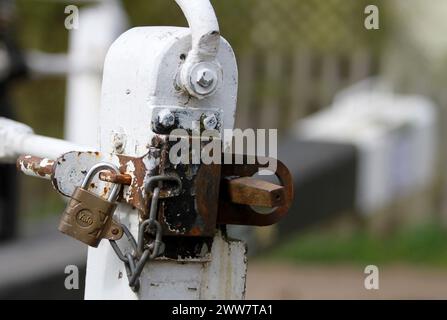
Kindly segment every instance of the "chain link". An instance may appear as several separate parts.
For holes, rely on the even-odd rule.
[[[124,254],[118,245],[115,240],[109,240],[112,247],[117,256],[125,265],[126,271],[129,281],[129,285],[133,291],[138,291],[140,286],[140,276],[143,269],[147,262],[161,255],[164,251],[164,245],[162,241],[162,229],[161,225],[157,220],[158,205],[160,194],[161,183],[169,181],[177,183],[177,188],[181,189],[181,179],[171,176],[154,176],[149,178],[145,185],[145,192],[148,194],[152,193],[149,215],[148,219],[143,221],[139,227],[138,240],[137,242],[129,229],[123,223],[121,225],[131,247],[133,252]],[[151,243],[145,243],[145,234],[151,234],[156,236]]]

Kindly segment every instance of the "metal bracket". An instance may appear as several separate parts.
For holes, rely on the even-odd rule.
[[[162,224],[164,235],[187,236],[213,236],[217,224],[229,224],[263,226],[274,224],[285,216],[293,200],[293,181],[290,173],[285,165],[277,159],[277,176],[281,182],[281,186],[266,182],[252,177],[261,168],[266,167],[260,163],[269,163],[268,159],[257,160],[254,164],[248,164],[248,157],[244,156],[244,164],[202,165],[198,166],[188,165],[178,165],[174,170],[160,160],[162,151],[156,148],[152,148],[145,156],[137,158],[120,155],[104,154],[97,152],[68,152],[55,161],[28,156],[21,156],[17,163],[18,168],[27,174],[49,179],[57,191],[69,198],[83,180],[89,169],[97,163],[105,161],[116,164],[119,168],[120,174],[102,172],[97,180],[90,185],[88,189],[106,197],[114,183],[119,183],[124,185],[120,200],[140,210],[142,218],[146,217],[151,194],[145,192],[145,186],[151,177],[159,174],[172,175],[181,180],[183,187],[181,191],[168,185],[160,191],[160,201],[159,218]],[[261,206],[274,209],[270,214],[259,214],[252,206]]]
[[[202,99],[214,93],[218,87],[222,82],[223,75],[221,66],[216,60],[216,56],[219,49],[220,39],[220,34],[218,22],[213,7],[208,0],[175,0],[185,15],[191,30],[192,38],[191,50],[189,52],[184,63],[181,68],[179,74],[179,85],[191,95],[199,99]]]

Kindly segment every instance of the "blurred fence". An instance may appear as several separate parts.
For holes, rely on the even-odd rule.
[[[267,1],[251,0],[212,1],[218,15],[222,34],[230,41],[237,54],[240,77],[239,97],[236,126],[240,128],[253,127],[287,129],[297,120],[328,105],[337,91],[359,80],[376,73],[379,64],[378,59],[386,34],[382,31],[369,32],[363,26],[365,17],[364,10],[367,5],[374,3],[381,5],[383,1],[309,0],[271,0]],[[148,5],[149,15],[142,14],[143,9],[137,10],[139,1],[124,1],[129,14],[136,24],[183,25],[185,20],[180,16],[174,2],[155,0]],[[386,22],[386,14],[381,14],[382,24]]]
[[[240,14],[231,17],[221,16],[222,32],[233,44],[238,55],[240,78],[240,88],[237,118],[237,126],[241,128],[277,128],[281,131],[290,127],[300,118],[319,110],[329,104],[337,91],[359,80],[376,73],[378,64],[377,53],[380,49],[383,39],[383,33],[370,34],[363,28],[364,16],[364,8],[370,3],[365,1],[315,0],[273,0],[269,1],[246,1],[242,6],[240,1],[228,1],[224,3]],[[252,18],[242,19],[246,25],[237,31],[229,25],[242,16]],[[217,5],[217,14],[223,5]],[[241,36],[246,39],[240,41]]]
[[[309,49],[298,49],[288,53],[267,52],[263,54],[248,51],[239,56],[239,79],[240,83],[237,116],[237,128],[272,128],[285,129],[289,128],[299,119],[321,109],[330,104],[336,92],[360,80],[375,74],[377,70],[377,61],[368,50],[360,50],[342,54],[318,54]]]

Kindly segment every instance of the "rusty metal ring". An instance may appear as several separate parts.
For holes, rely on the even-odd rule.
[[[144,188],[145,192],[148,194],[152,193],[154,188],[156,187],[155,183],[162,182],[175,182],[176,184],[176,188],[171,192],[175,194],[180,193],[180,192],[182,188],[182,183],[180,178],[176,176],[160,175],[158,176],[153,176],[149,177],[145,183]]]
[[[251,206],[232,203],[223,199],[219,201],[219,211],[217,221],[218,224],[250,225],[255,226],[268,226],[276,223],[286,215],[292,203],[294,196],[293,183],[293,179],[291,174],[287,167],[280,161],[276,159],[277,163],[277,169],[275,174],[285,188],[285,201],[284,205],[278,207],[272,212],[268,214],[262,214],[255,211]],[[232,176],[245,177],[252,176],[258,172],[258,170],[266,167],[266,165],[261,165],[258,159],[254,165],[233,165],[222,165],[222,176]],[[244,156],[244,163],[247,163],[247,156]],[[265,158],[261,163],[268,163]]]

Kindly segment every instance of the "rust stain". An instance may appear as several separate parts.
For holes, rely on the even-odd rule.
[[[113,172],[108,171],[104,171],[100,173],[99,178],[103,181],[118,184],[130,186],[132,183],[132,176],[128,174],[117,174]]]
[[[189,232],[190,235],[193,236],[198,236],[202,235],[203,230],[198,226],[196,226],[192,228]]]
[[[17,161],[16,164],[18,171],[22,171],[26,174],[42,177],[50,177],[54,171],[55,161],[47,159],[31,156],[25,155],[27,156],[20,156]]]
[[[163,142],[163,140],[159,135],[155,135],[152,139],[152,143],[151,146],[155,148],[160,148]]]
[[[120,163],[119,167],[121,174],[114,177],[112,177],[113,182],[130,186],[124,196],[125,201],[140,211],[143,217],[146,217],[148,209],[146,196],[144,192],[144,180],[147,174],[148,174],[147,169],[143,161],[144,158],[151,157],[151,152],[140,158],[131,157],[122,155],[118,155],[119,163]],[[128,163],[132,163],[131,167]]]
[[[221,166],[216,164],[212,165],[202,165],[197,174],[196,179],[196,196],[197,212],[203,220],[203,229],[200,233],[208,235],[213,234],[216,226],[218,210],[218,203],[220,188],[221,170]]]
[[[268,226],[276,223],[286,215],[292,203],[294,197],[293,182],[292,176],[287,168],[281,161],[277,160],[277,169],[275,173],[284,188],[281,192],[282,199],[279,199],[281,204],[272,213],[266,214],[260,214],[255,211],[248,205],[243,205],[231,202],[231,198],[228,194],[228,190],[219,201],[218,224],[255,225],[253,226]],[[267,166],[259,163],[269,163],[269,161],[262,159],[256,159],[256,164],[247,164],[248,156],[244,155],[244,164],[238,165],[233,165],[226,164],[222,165],[223,182],[230,177],[250,177],[257,173],[259,168]],[[221,187],[226,188],[225,184]]]

